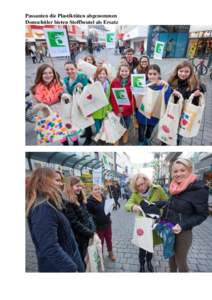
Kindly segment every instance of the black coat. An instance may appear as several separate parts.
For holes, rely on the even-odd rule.
[[[187,230],[191,229],[195,226],[200,224],[207,218],[208,214],[208,198],[209,194],[208,187],[206,187],[202,181],[197,181],[192,184],[184,191],[179,194],[171,196],[166,209],[164,209],[164,218],[174,224],[179,224],[183,230]]]
[[[108,187],[110,197],[115,199],[116,200],[121,197],[121,190],[119,184],[118,186],[116,185],[112,185]]]
[[[89,239],[92,238],[96,230],[94,222],[92,217],[89,213],[85,205],[81,202],[79,206],[73,203],[67,202],[66,203],[64,212],[68,219],[74,232],[77,241],[79,245],[79,249],[82,257],[84,259],[88,245]]]
[[[47,201],[43,200],[37,205],[31,209],[28,219],[29,228],[36,251],[38,262],[38,268],[39,272],[84,272],[84,267],[79,251],[77,243],[69,222],[62,212],[57,209],[51,204]]]
[[[111,223],[110,214],[106,215],[105,214],[104,209],[105,203],[105,199],[102,195],[102,202],[100,202],[97,200],[91,195],[88,199],[87,208],[90,213],[91,214],[92,214],[97,230],[99,229],[103,229],[105,228]]]

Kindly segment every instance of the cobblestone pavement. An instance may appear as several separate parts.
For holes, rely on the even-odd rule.
[[[212,145],[212,88],[212,82],[209,78],[208,74],[201,79],[207,88],[206,99],[206,107],[204,115],[204,119],[201,126],[199,133],[194,139],[183,138],[183,145]],[[151,63],[156,63],[160,65],[162,73],[162,77],[166,80],[174,69],[176,65],[184,59],[164,59],[159,61],[151,60]],[[33,83],[36,74],[36,70],[40,64],[33,64],[30,57],[26,57],[26,84],[25,89],[29,90]],[[103,58],[116,68],[118,66],[120,59],[120,55],[114,55],[114,50],[103,50],[99,53],[94,52],[97,61]],[[26,145],[36,145],[36,138],[34,130],[34,125],[27,122],[26,125]],[[67,60],[63,58],[54,59],[54,64],[55,68],[59,73],[62,79],[65,75],[64,68],[64,62]],[[131,131],[128,145],[137,145],[138,141],[137,132]],[[87,55],[87,52],[83,52],[78,55],[77,59],[86,55]],[[49,59],[46,57],[45,62],[49,63]]]
[[[107,256],[107,251],[104,249],[105,272],[138,272],[139,268],[138,257],[138,248],[134,246],[131,242],[134,223],[134,217],[132,213],[126,213],[123,208],[124,203],[123,201],[120,209],[112,213],[113,246],[114,252],[116,256],[116,262],[111,262]],[[188,261],[190,272],[212,272],[212,237],[211,233],[212,223],[212,216],[209,216],[205,222],[193,229],[193,239],[192,246],[190,249],[188,257]],[[27,226],[26,227],[26,272],[37,272],[37,262],[34,249]],[[162,255],[162,246],[156,246],[153,258],[153,265],[156,272],[169,272],[168,261],[164,259]]]

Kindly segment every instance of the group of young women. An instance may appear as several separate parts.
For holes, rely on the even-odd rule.
[[[83,186],[78,177],[69,177],[64,179],[63,175],[59,172],[49,168],[39,168],[33,172],[27,184],[26,207],[27,218],[33,242],[35,246],[38,262],[38,270],[41,272],[84,272],[86,267],[87,255],[87,248],[90,241],[101,239],[102,246],[106,242],[109,257],[112,261],[116,260],[112,247],[112,231],[110,214],[105,214],[104,206],[105,204],[105,196],[100,186],[94,185],[91,195],[86,197],[83,190]],[[175,235],[174,254],[169,260],[170,272],[188,272],[187,259],[187,255],[192,242],[192,228],[202,223],[208,217],[208,188],[194,175],[191,161],[184,159],[177,159],[172,166],[172,179],[168,193],[159,185],[153,184],[149,178],[144,174],[137,174],[132,178],[131,185],[133,192],[125,205],[126,211],[138,214],[142,213],[141,205],[146,201],[157,204],[160,201],[160,208],[162,207],[161,218],[173,224],[172,230]],[[152,253],[148,252],[140,247],[139,252],[140,272],[145,272],[147,263],[147,271],[154,272],[154,268],[152,264]],[[153,231],[154,245],[162,244],[162,240]]]
[[[100,130],[103,121],[109,111],[113,111],[116,115],[120,117],[120,122],[127,130],[118,143],[128,144],[129,140],[129,129],[132,122],[132,118],[134,115],[137,121],[136,127],[138,127],[138,145],[148,145],[152,133],[159,120],[153,117],[148,120],[137,108],[131,86],[131,74],[146,74],[147,83],[152,83],[151,88],[159,92],[166,85],[166,91],[164,94],[164,101],[166,106],[171,94],[178,98],[181,93],[184,99],[188,99],[191,94],[195,93],[196,98],[200,96],[200,92],[203,92],[201,85],[194,72],[192,65],[187,61],[178,64],[167,82],[163,80],[159,65],[150,63],[148,56],[142,56],[138,61],[133,55],[133,49],[126,49],[126,55],[121,58],[115,78],[110,80],[107,67],[103,66],[103,62],[97,64],[94,57],[90,55],[84,58],[85,61],[97,67],[96,72],[93,78],[89,78],[78,69],[76,64],[70,61],[66,62],[64,67],[67,75],[64,79],[62,84],[59,74],[55,71],[53,67],[47,64],[43,64],[38,68],[34,84],[31,90],[33,97],[36,102],[41,102],[50,105],[54,108],[55,103],[59,103],[63,93],[67,93],[72,96],[76,89],[82,89],[88,84],[94,81],[100,81],[103,87],[109,104],[92,114],[95,122],[95,130],[90,127],[86,128],[84,134],[86,138],[84,145],[89,145],[92,141],[92,136]],[[130,103],[129,105],[117,105],[112,88],[122,88],[123,86],[126,90]],[[181,143],[180,136],[177,144]]]
[[[26,200],[27,198],[26,209],[27,218],[32,239],[35,246],[38,262],[38,270],[41,272],[84,272],[86,268],[87,254],[87,248],[90,242],[95,241],[99,243],[100,239],[103,247],[105,239],[109,256],[112,261],[116,261],[112,248],[112,234],[110,213],[106,215],[104,211],[105,196],[99,185],[94,185],[92,193],[88,199],[83,191],[84,187],[79,178],[72,176],[64,179],[62,173],[49,168],[38,168],[33,173],[27,183]]]

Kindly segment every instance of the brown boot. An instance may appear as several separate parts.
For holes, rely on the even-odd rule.
[[[127,144],[129,139],[128,131],[126,131],[123,136],[122,138],[123,144]]]
[[[137,119],[134,119],[133,123],[133,127],[136,129],[140,128],[139,127],[139,125]]]
[[[111,260],[112,261],[116,261],[116,257],[114,255],[112,251],[109,251],[109,257]]]

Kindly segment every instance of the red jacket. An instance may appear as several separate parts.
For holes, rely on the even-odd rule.
[[[130,100],[131,105],[118,106],[113,93],[112,90],[112,88],[122,88],[121,80],[117,79],[114,79],[111,84],[110,98],[110,102],[113,108],[113,110],[118,116],[119,111],[119,107],[123,107],[123,111],[122,114],[125,118],[125,116],[129,116],[133,114],[133,110],[135,110],[135,100],[133,94],[132,96],[131,85],[131,80],[128,81],[127,85],[123,86],[126,88],[129,100]]]

